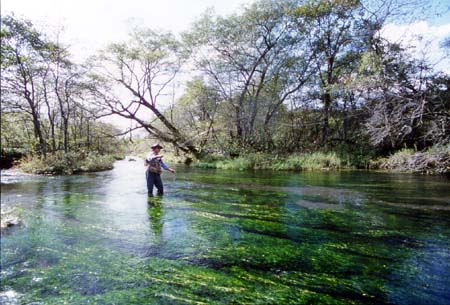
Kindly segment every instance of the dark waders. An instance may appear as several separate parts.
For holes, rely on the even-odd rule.
[[[163,187],[161,176],[159,173],[153,173],[147,170],[146,173],[146,177],[148,193],[148,196],[153,196],[153,187],[155,186],[157,190],[157,194],[158,196],[162,196],[164,192]]]

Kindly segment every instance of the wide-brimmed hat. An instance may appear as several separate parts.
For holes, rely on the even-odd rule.
[[[164,149],[163,148],[159,143],[156,143],[152,145],[151,148],[153,149],[159,147],[160,149]]]

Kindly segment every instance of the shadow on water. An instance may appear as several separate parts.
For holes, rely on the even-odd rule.
[[[176,177],[164,176],[166,192],[164,197],[147,198],[142,163],[120,161],[112,171],[67,177],[27,177],[23,180],[8,178],[10,183],[2,184],[2,207],[14,208],[25,224],[1,238],[1,276],[0,299],[1,303],[84,304],[89,303],[102,304],[328,304],[450,304],[450,259],[449,182],[445,178],[360,172],[316,173],[239,172],[178,168]]]

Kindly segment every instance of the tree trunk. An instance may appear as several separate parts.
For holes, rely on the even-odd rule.
[[[32,112],[33,122],[35,137],[38,139],[39,143],[38,147],[36,147],[36,151],[40,154],[42,154],[45,158],[46,156],[46,145],[45,140],[43,136],[39,119],[39,115],[38,114],[34,108],[32,108]]]
[[[328,91],[322,96],[324,107],[323,119],[322,136],[322,143],[326,146],[327,142],[329,134],[329,112],[331,104],[331,95]]]

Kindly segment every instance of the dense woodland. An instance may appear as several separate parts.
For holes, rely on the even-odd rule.
[[[332,152],[368,159],[390,154],[405,148],[421,151],[431,147],[448,145],[450,138],[450,76],[441,72],[440,66],[432,66],[424,59],[412,58],[403,45],[385,40],[380,31],[386,23],[405,19],[417,7],[410,1],[369,1],[347,0],[283,1],[259,0],[232,15],[218,16],[207,10],[188,31],[178,36],[140,27],[130,29],[129,40],[112,44],[96,53],[85,63],[74,63],[67,47],[49,34],[40,31],[28,21],[12,16],[1,16],[1,70],[2,150],[16,150],[45,157],[56,153],[83,152],[113,153],[125,143],[127,138],[118,136],[142,128],[152,137],[171,144],[177,152],[189,154],[200,159],[211,154],[234,156],[250,153],[286,155],[295,153]],[[119,115],[133,122],[133,128],[123,131],[101,120],[108,115]],[[450,52],[450,38],[441,44]]]

